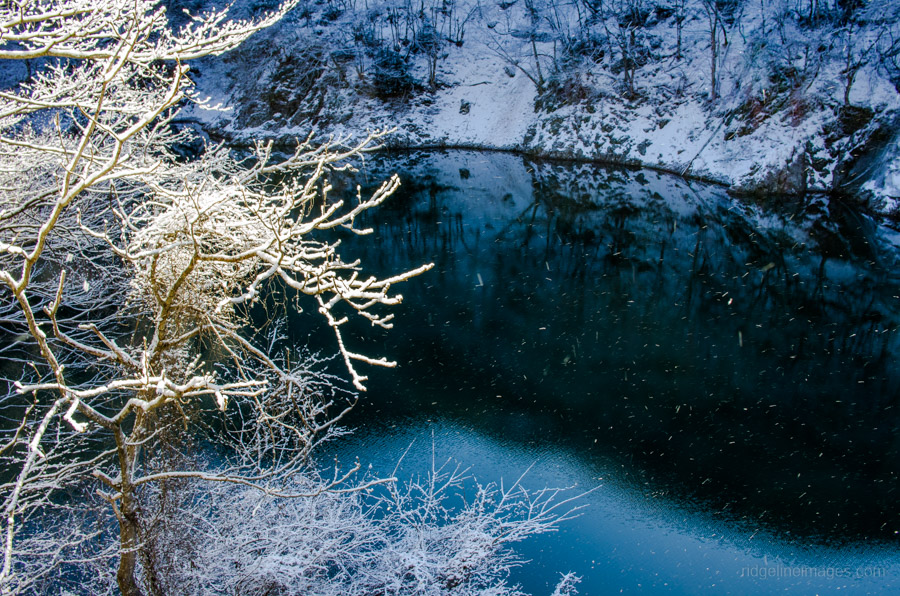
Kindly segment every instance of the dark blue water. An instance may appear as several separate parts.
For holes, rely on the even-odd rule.
[[[584,513],[554,534],[535,537],[517,549],[529,562],[512,578],[532,593],[548,593],[562,571],[582,575],[581,594],[657,591],[691,594],[701,592],[881,593],[900,589],[900,372],[899,368],[900,274],[890,231],[824,197],[756,204],[736,201],[720,190],[651,172],[611,170],[592,166],[531,163],[513,155],[458,153],[403,154],[367,162],[357,180],[374,185],[394,170],[405,180],[400,193],[365,222],[375,228],[374,238],[348,239],[346,248],[361,258],[371,272],[384,274],[434,261],[435,269],[397,289],[406,297],[390,333],[362,325],[347,337],[352,349],[397,360],[396,370],[367,369],[370,387],[349,423],[356,433],[336,447],[340,456],[371,462],[376,471],[389,473],[410,444],[400,474],[420,474],[430,463],[433,437],[437,459],[454,457],[482,481],[512,481],[530,466],[525,484],[598,488],[583,499]],[[296,327],[297,341],[307,341],[306,327]],[[336,180],[338,193],[350,183]]]

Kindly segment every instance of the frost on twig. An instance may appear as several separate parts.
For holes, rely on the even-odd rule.
[[[293,291],[317,298],[320,312],[335,331],[338,346],[356,388],[363,391],[365,378],[356,371],[355,361],[390,367],[390,362],[352,352],[345,344],[339,328],[348,318],[333,313],[339,304],[379,326],[390,327],[391,315],[377,312],[377,308],[399,304],[402,296],[391,293],[392,286],[429,270],[430,264],[383,279],[363,275],[359,261],[347,262],[340,257],[339,241],[322,233],[339,227],[364,234],[355,224],[360,214],[383,203],[400,185],[395,175],[368,197],[332,199],[327,176],[329,170],[369,147],[382,135],[374,133],[346,152],[301,144],[292,157],[278,163],[271,163],[271,145],[258,146],[254,165],[243,169],[237,168],[224,149],[209,152],[203,159],[182,169],[178,185],[151,183],[151,198],[117,210],[124,242],[114,248],[133,268],[134,297],[152,305],[171,336],[180,337],[225,330],[237,305],[256,303],[277,281]],[[298,168],[304,176],[289,175],[273,190],[269,173],[289,172]],[[163,339],[153,337],[151,347]]]

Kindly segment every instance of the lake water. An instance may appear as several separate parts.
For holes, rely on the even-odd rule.
[[[346,249],[360,257],[372,273],[386,274],[434,261],[434,270],[397,288],[406,297],[390,333],[360,325],[347,339],[353,350],[398,360],[396,370],[368,369],[369,388],[349,423],[356,432],[334,447],[341,458],[357,457],[387,475],[410,444],[399,475],[422,474],[430,464],[433,446],[438,460],[453,456],[482,482],[514,480],[529,467],[526,485],[592,488],[580,518],[519,545],[516,551],[529,560],[513,577],[526,591],[548,595],[562,571],[581,575],[580,594],[655,592],[680,593],[884,593],[900,589],[900,382],[898,328],[900,317],[900,269],[889,231],[824,197],[756,204],[731,199],[724,190],[649,171],[627,171],[580,164],[533,163],[511,154],[436,152],[368,158],[357,179],[372,186],[396,170],[404,181],[400,192],[364,222],[375,228],[374,237],[347,240]],[[307,328],[295,327],[296,341],[307,341]]]

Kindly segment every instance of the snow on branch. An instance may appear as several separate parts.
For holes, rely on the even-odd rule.
[[[351,158],[375,148],[383,133],[373,133],[348,147],[344,138],[315,148],[308,138],[286,159],[274,159],[271,144],[257,144],[252,162],[240,162],[227,147],[208,147],[192,161],[175,154],[173,146],[191,137],[172,123],[180,108],[194,96],[187,61],[233,48],[258,30],[276,22],[298,2],[291,0],[258,19],[233,20],[226,9],[188,16],[185,26],[172,30],[163,2],[148,0],[13,0],[0,4],[0,60],[27,60],[29,78],[0,91],[0,325],[18,339],[5,355],[20,370],[2,404],[15,421],[0,437],[0,457],[13,480],[3,485],[1,591],[20,590],[45,571],[27,561],[44,561],[51,570],[74,557],[72,548],[39,554],[23,532],[24,524],[60,494],[100,480],[118,531],[116,583],[124,595],[159,591],[141,503],[152,487],[200,479],[225,481],[273,495],[309,496],[369,488],[378,482],[350,486],[352,472],[292,493],[277,486],[308,467],[313,446],[341,434],[338,424],[357,400],[338,380],[317,370],[321,357],[291,348],[271,334],[283,312],[260,322],[249,317],[249,303],[278,299],[281,288],[318,299],[356,386],[364,388],[353,363],[388,364],[385,360],[348,351],[331,314],[342,304],[378,326],[389,327],[391,316],[377,310],[400,303],[391,286],[428,270],[428,265],[379,280],[363,274],[364,264],[341,260],[336,228],[366,234],[355,225],[358,216],[389,198],[400,182],[394,177],[369,197],[330,197],[329,174],[349,167]],[[214,472],[203,470],[187,455],[206,437],[232,449],[228,465]],[[75,532],[85,543],[101,538]]]

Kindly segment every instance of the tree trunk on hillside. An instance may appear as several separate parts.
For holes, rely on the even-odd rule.
[[[710,38],[710,86],[709,99],[710,103],[715,103],[718,99],[719,95],[718,74],[718,64],[720,57],[719,31],[725,34],[724,28],[715,0],[702,0],[703,7],[708,19]],[[727,37],[723,40],[722,45],[727,45]]]

